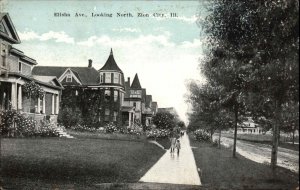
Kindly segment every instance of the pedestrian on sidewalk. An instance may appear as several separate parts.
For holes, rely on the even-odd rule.
[[[170,150],[171,148],[170,152],[173,153],[175,149],[176,139],[173,135],[171,138],[171,145]]]
[[[175,145],[176,150],[177,148],[177,155],[179,155],[180,150],[181,146],[180,141],[181,140],[177,139]]]

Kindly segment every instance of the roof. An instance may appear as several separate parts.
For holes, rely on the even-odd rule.
[[[121,109],[122,112],[134,112],[134,107],[132,106],[122,106]]]
[[[152,97],[152,95],[146,95],[146,107],[151,107]]]
[[[33,75],[32,77],[37,80],[42,82],[52,84],[52,85],[54,84],[63,88],[63,87],[56,77],[54,76],[43,76]]]
[[[6,32],[0,32],[0,36],[10,41],[15,44],[17,44],[21,43],[20,39],[18,35],[12,22],[8,13],[0,13],[0,24],[4,19],[4,21],[6,24],[9,31],[6,30]],[[10,33],[12,37],[11,37],[7,34]],[[7,32],[9,33],[6,33]]]
[[[97,70],[95,68],[91,67],[66,67],[48,66],[37,66],[33,68],[32,73],[33,75],[50,76],[56,76],[56,78],[60,78],[60,77],[66,70],[66,69],[70,68],[70,69],[76,76],[81,81],[82,85],[98,85],[99,83],[99,74]]]
[[[112,48],[109,56],[106,62],[102,68],[100,69],[99,70],[99,71],[108,70],[113,71],[111,70],[115,71],[118,71],[122,73],[123,73],[121,69],[118,66],[114,58]]]
[[[130,86],[129,81],[127,81],[124,83],[125,89],[125,94],[124,98],[130,98]]]
[[[146,89],[144,87],[142,90],[142,101],[145,102],[146,102]]]
[[[132,89],[142,89],[139,79],[137,74],[136,74],[132,83],[131,86]]]
[[[156,106],[158,105],[157,102],[152,102],[152,108],[158,107]]]

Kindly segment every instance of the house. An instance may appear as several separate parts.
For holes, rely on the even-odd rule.
[[[0,42],[1,48],[0,71],[0,111],[10,109],[14,109],[23,114],[38,121],[41,120],[48,119],[56,123],[60,107],[60,100],[63,87],[59,81],[55,76],[47,76],[43,75],[37,76],[32,73],[32,68],[38,64],[37,61],[29,57],[13,46],[21,43],[17,33],[8,13],[0,13]]]
[[[241,124],[239,124],[237,129],[237,133],[242,134],[262,134],[263,132],[262,128],[260,127],[259,126],[259,125],[255,123],[251,117],[248,117],[246,121],[245,121]]]
[[[152,118],[157,112],[157,102],[152,103],[152,95],[147,95],[147,93],[146,88],[142,88],[138,75],[139,74],[136,74],[133,81],[131,85],[130,84],[130,77],[128,77],[128,79],[125,83],[125,90],[124,105],[134,107],[135,114],[134,115],[135,121],[140,124],[146,126],[150,126],[152,123]]]
[[[122,71],[118,66],[114,58],[113,51],[111,50],[110,54],[104,66],[97,71],[92,65],[92,60],[88,60],[88,64],[87,67],[66,67],[44,66],[38,66],[33,69],[33,73],[36,75],[41,75],[56,76],[65,89],[64,89],[62,97],[63,100],[62,107],[68,106],[77,108],[81,111],[83,116],[88,117],[92,120],[98,121],[100,125],[111,122],[114,122],[120,126],[126,115],[128,119],[133,114],[133,108],[122,108],[125,93],[124,80],[124,76]],[[92,118],[90,114],[94,114]]]

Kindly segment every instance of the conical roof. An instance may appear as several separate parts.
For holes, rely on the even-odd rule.
[[[137,74],[136,74],[132,83],[131,86],[132,89],[141,89],[142,88]]]
[[[109,56],[105,64],[99,71],[101,70],[101,71],[105,70],[116,71],[121,71],[119,72],[123,73],[121,69],[118,66],[114,58],[112,48]]]

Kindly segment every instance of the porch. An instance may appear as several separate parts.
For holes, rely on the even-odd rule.
[[[14,109],[28,117],[34,119],[38,122],[45,119],[50,120],[55,123],[57,122],[57,116],[59,112],[59,101],[60,103],[59,91],[51,89],[45,86],[40,86],[44,91],[44,95],[42,98],[36,97],[28,97],[26,96],[22,87],[26,83],[21,78],[17,79],[12,79],[10,78],[5,80],[7,81],[0,80],[1,85],[0,86],[0,110]]]

